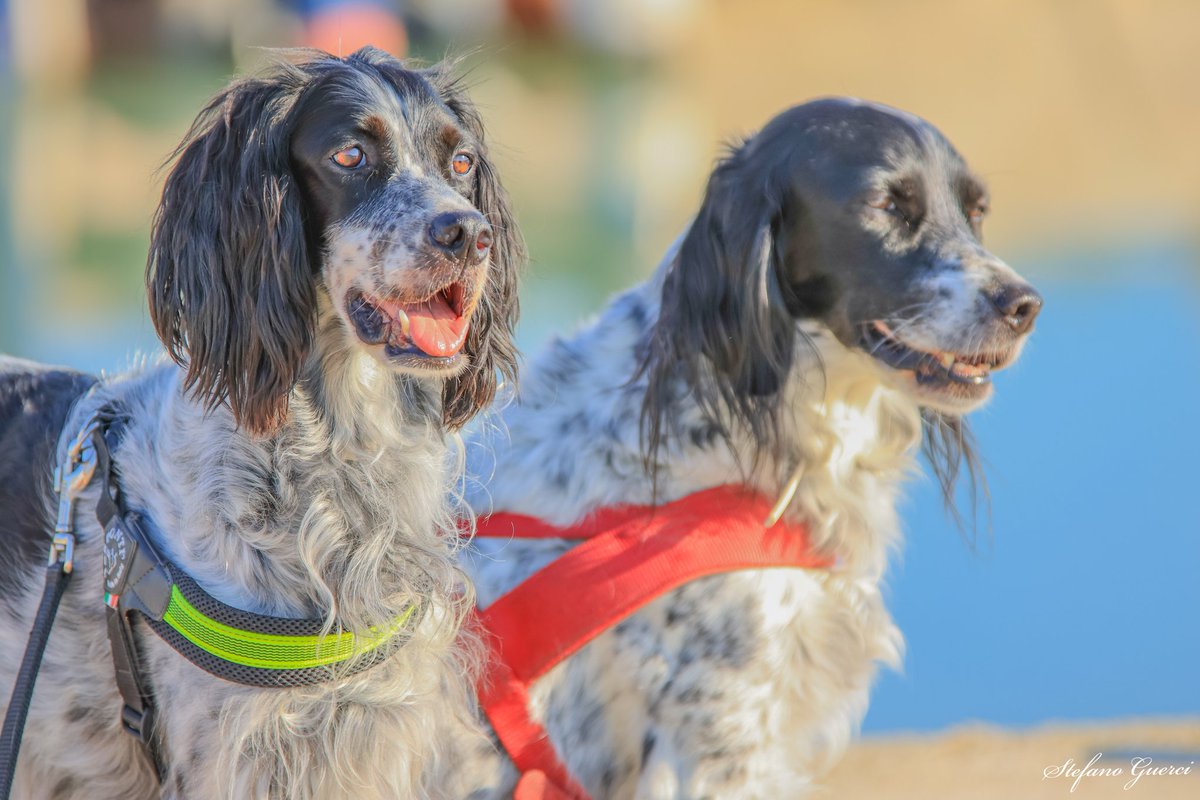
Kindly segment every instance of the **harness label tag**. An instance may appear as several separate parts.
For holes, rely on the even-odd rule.
[[[120,517],[114,517],[104,534],[103,569],[106,594],[118,597],[124,589],[128,577],[129,569],[137,550],[137,542],[124,531],[120,524]]]

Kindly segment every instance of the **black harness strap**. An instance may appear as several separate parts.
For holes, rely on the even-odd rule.
[[[366,639],[353,638],[349,644],[342,640],[343,654],[311,665],[295,656],[272,661],[270,644],[238,653],[234,644],[222,656],[204,648],[206,631],[216,628],[242,636],[297,642],[318,640],[317,653],[338,648],[336,628],[330,641],[323,638],[330,632],[324,620],[275,617],[241,610],[217,600],[158,550],[147,528],[147,521],[127,507],[119,490],[119,470],[109,453],[117,447],[126,419],[117,409],[107,405],[98,412],[99,427],[97,471],[102,483],[96,514],[104,533],[104,585],[109,635],[118,687],[123,698],[122,721],[126,730],[146,746],[162,778],[162,762],[155,750],[155,721],[154,692],[140,669],[139,648],[133,624],[135,615],[173,649],[196,666],[221,679],[250,686],[276,688],[311,686],[362,673],[386,660],[409,639],[426,611],[427,603],[424,599],[395,620],[392,626]],[[185,605],[192,623],[199,623],[200,629],[186,627],[177,617]],[[261,657],[247,664],[246,656]]]
[[[121,432],[123,420],[106,405],[68,446],[68,462],[61,463],[55,471],[55,489],[59,496],[59,510],[47,568],[45,586],[6,713],[3,730],[0,734],[0,799],[10,797],[24,729],[34,688],[57,611],[73,571],[75,497],[99,474],[102,486],[96,514],[104,527],[120,515],[109,453]],[[121,717],[123,727],[142,744],[160,780],[163,773],[155,743],[153,706],[148,688],[140,673],[133,630],[126,615],[108,608],[107,625],[118,688],[124,701]]]
[[[103,567],[107,624],[116,681],[123,703],[121,718],[123,728],[142,744],[161,781],[165,771],[159,752],[153,687],[142,673],[134,614],[185,659],[218,678],[244,685],[275,688],[308,686],[354,675],[382,663],[411,637],[427,609],[427,599],[416,602],[389,624],[363,633],[347,632],[320,619],[294,619],[257,614],[229,606],[208,594],[197,582],[158,552],[142,518],[125,504],[119,488],[119,471],[112,458],[126,423],[126,416],[111,402],[100,407],[71,443],[69,463],[60,464],[55,481],[60,496],[59,517],[44,592],[0,740],[0,797],[7,799],[33,688],[54,617],[72,568],[74,498],[97,476],[101,484],[95,513],[103,531]]]
[[[142,744],[160,780],[165,773],[155,739],[155,717],[152,690],[142,675],[137,654],[137,646],[131,621],[127,614],[111,606],[107,608],[107,628],[117,685],[124,704],[121,711],[121,720],[123,729]],[[100,492],[96,509],[97,518],[105,532],[104,573],[107,590],[113,566],[110,559],[109,532],[115,520],[121,517],[120,495],[117,487],[115,470],[110,454],[117,446],[127,419],[109,403],[97,410],[99,425],[97,445]],[[132,562],[126,562],[131,572],[142,565],[136,554]]]
[[[0,733],[0,797],[7,799],[11,792],[24,729],[37,678],[55,617],[73,571],[75,499],[90,484],[97,466],[100,436],[94,425],[88,425],[68,445],[65,460],[59,462],[54,471],[53,487],[58,499],[58,513],[50,548],[44,588],[6,712],[3,729]]]

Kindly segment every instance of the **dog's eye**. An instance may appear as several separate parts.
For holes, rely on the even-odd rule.
[[[968,208],[968,219],[973,224],[980,224],[986,216],[989,209],[986,203],[981,202],[973,205]]]
[[[473,158],[470,154],[460,152],[454,155],[451,162],[451,167],[454,173],[461,176],[469,173],[473,168],[475,163]]]
[[[331,158],[337,165],[346,169],[357,169],[366,164],[365,154],[361,148],[357,146],[351,146],[335,153]]]
[[[871,207],[891,213],[897,211],[897,206],[895,201],[890,192],[875,192],[867,197],[867,204]]]

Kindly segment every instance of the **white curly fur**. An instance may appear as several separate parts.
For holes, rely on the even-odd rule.
[[[814,347],[802,346],[783,401],[787,464],[765,459],[747,476],[739,465],[751,463],[751,438],[736,429],[732,449],[710,436],[700,409],[683,402],[660,460],[658,501],[670,501],[705,488],[736,481],[776,498],[797,468],[803,476],[785,515],[808,524],[815,544],[839,559],[829,572],[786,569],[744,571],[698,580],[654,602],[598,638],[536,683],[531,693],[531,716],[544,724],[572,774],[595,798],[797,798],[845,747],[864,714],[876,663],[898,665],[903,642],[881,599],[880,582],[900,529],[895,509],[900,483],[912,470],[922,427],[917,402],[884,384],[869,356],[845,348],[817,324],[803,326]],[[566,526],[602,506],[652,503],[652,487],[644,472],[637,421],[646,384],[637,376],[638,352],[657,316],[662,277],[672,264],[669,256],[655,278],[615,299],[597,319],[569,339],[554,342],[525,373],[518,402],[507,407],[468,443],[469,499],[478,514],[496,509],[529,514]],[[483,607],[570,547],[568,542],[478,539],[464,555]],[[476,799],[509,797],[517,775],[508,760],[494,749],[465,743],[452,782],[452,795]]]
[[[441,757],[432,733],[449,718],[470,727],[471,683],[477,661],[471,640],[459,636],[459,621],[471,601],[452,558],[462,511],[445,490],[461,465],[461,445],[441,431],[439,384],[383,372],[374,359],[339,336],[322,336],[305,378],[293,393],[287,423],[274,437],[252,437],[236,429],[227,409],[206,413],[180,392],[181,371],[173,365],[152,366],[104,381],[75,411],[64,433],[68,438],[101,402],[117,400],[132,419],[114,455],[128,506],[146,512],[161,550],[220,600],[249,611],[282,616],[321,616],[356,631],[387,622],[412,603],[427,600],[430,608],[412,639],[385,662],[358,675],[307,688],[261,689],[228,683],[199,670],[145,628],[139,630],[148,677],[156,694],[165,774],[161,796],[197,798],[384,798],[448,796],[423,780]],[[76,572],[52,634],[25,733],[14,796],[24,798],[131,798],[160,796],[158,786],[135,740],[121,732],[101,596],[101,532],[94,516],[95,487],[79,501]],[[22,596],[9,598],[18,620],[5,617],[0,661],[6,697],[41,588],[40,572],[33,572]],[[327,308],[321,324],[337,325]]]

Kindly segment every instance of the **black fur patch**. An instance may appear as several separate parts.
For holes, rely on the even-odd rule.
[[[644,770],[656,743],[656,739],[654,733],[648,733],[644,736],[641,755],[641,766]]]
[[[44,561],[54,522],[47,510],[52,507],[51,482],[57,440],[74,403],[96,381],[93,377],[72,371],[44,367],[0,357],[0,548],[4,549],[0,563],[0,600],[6,599],[29,583],[28,575]]]

